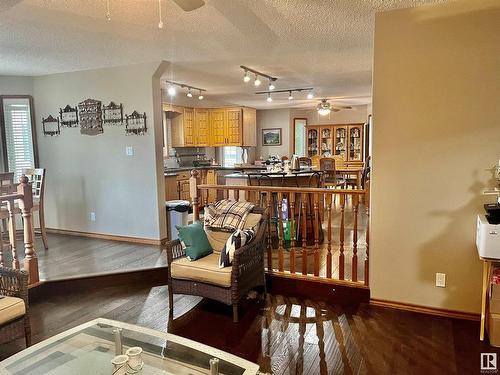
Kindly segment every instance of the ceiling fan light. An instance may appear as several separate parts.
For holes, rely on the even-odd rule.
[[[331,109],[327,108],[319,108],[318,110],[318,114],[321,116],[326,116],[330,114],[331,113]]]
[[[309,92],[307,96],[307,99],[313,99],[314,98],[314,94],[311,92]]]

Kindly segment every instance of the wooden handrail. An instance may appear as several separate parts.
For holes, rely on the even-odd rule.
[[[357,189],[350,190],[332,189],[321,188],[299,187],[289,187],[267,186],[226,185],[200,184],[196,186],[199,189],[234,190],[249,191],[265,191],[270,189],[274,192],[279,193],[279,192],[286,193],[323,193],[343,195],[363,195],[366,193],[365,190]]]

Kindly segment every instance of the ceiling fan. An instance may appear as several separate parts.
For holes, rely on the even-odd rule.
[[[204,0],[173,0],[176,4],[186,12],[188,12],[192,11],[201,7],[205,4]]]
[[[328,99],[324,98],[325,99],[321,99],[320,103],[317,105],[316,109],[319,115],[323,116],[327,116],[331,112],[338,112],[345,109],[352,109],[352,107],[350,106],[333,106],[329,101],[328,103]]]

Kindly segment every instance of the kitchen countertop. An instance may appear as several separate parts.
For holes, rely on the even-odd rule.
[[[199,170],[224,170],[228,171],[249,170],[262,170],[266,168],[265,166],[248,165],[244,166],[226,167],[219,165],[209,165],[211,166],[190,167],[188,166],[184,167],[172,168],[168,168],[164,170],[164,175],[167,177],[172,176],[176,176],[178,172],[189,171],[194,169]]]

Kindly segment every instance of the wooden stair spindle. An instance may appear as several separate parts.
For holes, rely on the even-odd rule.
[[[198,221],[199,219],[199,208],[198,187],[198,177],[199,173],[196,169],[191,171],[191,176],[189,180],[190,190],[190,194],[192,203],[193,215],[193,221]]]
[[[326,206],[328,218],[327,225],[327,259],[326,278],[332,278],[332,256],[331,252],[332,232],[332,204],[333,194],[326,194]]]
[[[279,242],[278,249],[278,271],[283,273],[284,267],[284,252],[283,243],[284,237],[283,239],[284,234],[283,227],[283,193],[279,191],[277,195],[278,205],[277,203],[278,209],[277,213],[278,217],[278,244]]]
[[[295,217],[295,193],[290,193],[290,222],[291,220],[290,227],[290,251],[289,255],[290,259],[290,271],[293,275],[296,271],[296,255],[295,251],[296,241],[295,237],[296,235],[295,224],[296,226]]]
[[[237,201],[239,201],[239,196],[240,190],[236,189],[233,192],[234,196],[234,200]]]
[[[358,218],[359,196],[357,195],[352,195],[353,209],[353,222],[354,220],[353,229],[353,244],[352,251],[353,249],[352,260],[352,268],[351,273],[352,277],[351,278],[353,282],[358,282],[358,275],[357,277],[358,271],[357,247],[358,235]]]
[[[345,220],[345,202],[346,200],[345,193],[340,194],[340,211],[341,219],[339,235],[340,246],[339,253],[339,280],[345,280],[345,274],[344,267],[345,269],[344,250],[344,242]]]
[[[369,286],[369,246],[370,216],[370,179],[365,184],[365,191],[366,189],[364,201],[366,213],[366,247],[364,265],[364,282],[365,286]]]
[[[272,212],[271,214],[271,192],[267,192],[266,208],[268,217],[267,224],[267,254],[268,272],[273,272],[272,251],[271,227]]]
[[[15,204],[14,200],[9,200],[7,203],[7,208],[9,212],[9,239],[11,248],[12,260],[12,269],[20,269],[20,265],[17,252],[16,243],[16,222],[14,208],[15,210]]]
[[[301,205],[302,215],[301,214],[302,228],[301,232],[302,240],[302,274],[307,276],[307,270],[308,266],[307,264],[308,260],[307,247],[307,211],[308,193],[302,193]]]
[[[23,220],[24,243],[25,249],[24,270],[28,272],[29,285],[39,284],[39,277],[38,260],[33,241],[33,234],[34,232],[31,212],[33,207],[33,201],[32,188],[27,177],[23,175],[17,188],[17,193],[24,195],[19,201],[19,208],[20,208]]]
[[[319,198],[317,193],[313,193],[313,202],[314,217],[313,215],[314,225],[314,276],[319,276],[319,267],[320,269],[319,260],[319,232],[321,229],[321,225],[319,213]]]

